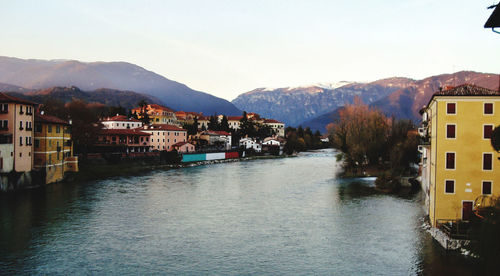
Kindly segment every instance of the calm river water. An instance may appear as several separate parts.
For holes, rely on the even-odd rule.
[[[304,153],[296,158],[236,162],[164,171],[155,171],[139,176],[114,178],[86,183],[52,185],[42,189],[0,196],[0,274],[157,274],[194,275],[207,274],[230,275],[311,275],[321,274],[350,275],[412,275],[416,274],[457,275],[472,273],[474,269],[459,257],[446,255],[423,229],[423,212],[419,194],[408,197],[374,194],[368,187],[373,186],[373,180],[340,180],[336,176],[340,169],[331,150]]]

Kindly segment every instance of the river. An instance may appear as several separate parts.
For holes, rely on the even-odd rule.
[[[466,275],[474,272],[474,267],[456,256],[447,255],[426,232],[423,226],[423,211],[420,194],[409,196],[383,195],[372,192],[373,179],[358,179],[344,180],[337,177],[340,168],[331,149],[317,152],[300,153],[299,157],[226,163],[163,171],[154,171],[137,176],[112,178],[84,183],[57,184],[38,189],[0,196],[0,274],[91,274],[260,275],[392,275],[440,274]]]

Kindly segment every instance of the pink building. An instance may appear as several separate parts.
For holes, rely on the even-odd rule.
[[[8,95],[0,92],[0,172],[9,172],[13,170],[17,172],[22,172],[31,171],[33,167],[33,155],[32,144],[34,140],[33,129],[35,103]]]
[[[150,145],[152,146],[152,150],[163,151],[170,151],[174,149],[173,145],[180,142],[187,142],[187,130],[178,127],[174,125],[162,124],[153,124],[155,125],[145,126],[141,131],[151,134],[151,140]]]

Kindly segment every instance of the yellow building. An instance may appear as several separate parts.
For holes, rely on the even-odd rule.
[[[418,132],[427,140],[419,149],[422,153],[421,173],[422,185],[427,196],[426,201],[430,221],[433,227],[448,221],[468,221],[473,215],[474,201],[482,195],[496,197],[500,196],[500,166],[499,153],[494,151],[490,141],[491,133],[495,126],[500,125],[500,92],[495,91],[471,85],[464,85],[437,92],[431,98],[428,105],[422,110],[423,118],[422,127]]]
[[[151,124],[172,124],[177,125],[178,123],[175,113],[172,109],[156,104],[149,104],[144,107],[144,112],[148,114]],[[143,111],[141,107],[132,109],[132,113],[135,113],[139,119],[141,119]]]
[[[72,143],[69,123],[56,117],[42,114],[36,114],[35,118],[34,159],[34,168],[45,173],[46,184],[56,182],[63,180],[66,172],[78,172],[78,160],[76,156],[73,156],[73,147]]]

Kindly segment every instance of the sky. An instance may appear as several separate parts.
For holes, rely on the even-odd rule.
[[[482,27],[493,10],[485,9],[499,0],[384,0],[339,1],[335,0],[224,0],[92,1],[24,1],[0,0],[0,55],[21,58],[52,59],[72,59],[89,62],[96,61],[124,61],[132,63],[198,90],[231,100],[241,93],[261,87],[284,87],[343,81],[369,81],[396,76],[420,79],[434,75],[465,70],[493,73],[500,73],[500,35]]]

